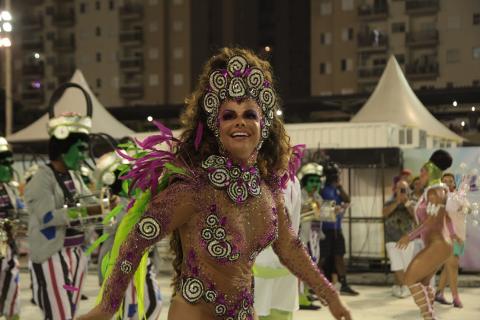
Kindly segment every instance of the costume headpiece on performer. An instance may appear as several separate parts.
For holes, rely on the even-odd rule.
[[[340,172],[340,168],[339,167],[335,162],[329,161],[324,164],[324,172],[326,179],[326,184],[328,185],[338,180]]]
[[[209,83],[207,88],[203,97],[202,106],[207,115],[207,127],[219,138],[219,128],[218,115],[221,104],[225,101],[230,100],[242,100],[248,98],[255,100],[261,108],[263,115],[261,122],[261,140],[257,150],[261,147],[263,140],[268,138],[269,134],[269,129],[273,121],[277,104],[276,94],[272,87],[272,84],[267,80],[263,71],[259,68],[249,66],[246,58],[241,55],[235,55],[229,58],[225,69],[218,69],[211,72],[209,76]]]
[[[311,175],[321,176],[320,177],[324,176],[324,170],[323,166],[319,164],[314,162],[311,162],[306,164],[301,167],[297,174],[297,177],[301,182],[304,177]]]
[[[0,154],[7,153],[12,153],[11,151],[11,147],[7,140],[4,137],[0,137]]]
[[[428,185],[436,184],[441,182],[442,175],[444,170],[448,169],[452,164],[452,158],[450,154],[445,150],[439,149],[434,152],[431,156],[428,162],[424,164],[424,167],[427,171],[429,176]]]
[[[91,132],[92,124],[92,102],[90,96],[86,91],[86,90],[76,83],[62,83],[53,93],[49,102],[49,120],[47,126],[48,135],[55,137],[60,140],[66,139],[70,133],[82,133],[87,135]],[[77,113],[72,112],[64,113],[58,116],[55,116],[54,107],[64,92],[67,88],[77,88],[84,94],[86,105],[86,116],[83,116]]]

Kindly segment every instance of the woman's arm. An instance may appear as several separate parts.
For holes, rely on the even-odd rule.
[[[283,204],[283,200],[277,197],[278,223],[278,238],[273,244],[273,248],[275,252],[279,257],[280,261],[294,274],[303,281],[307,283],[315,292],[322,303],[329,306],[332,313],[336,319],[350,319],[349,311],[342,304],[336,291],[332,285],[319,270],[306,251],[303,245],[296,235],[291,225]]]
[[[151,201],[145,213],[129,234],[126,241],[121,246],[117,261],[112,272],[107,278],[100,306],[103,312],[113,315],[120,306],[127,286],[133,276],[144,253],[153,245],[175,229],[187,222],[194,212],[195,194],[193,186],[183,182],[176,182],[160,193],[155,196]]]

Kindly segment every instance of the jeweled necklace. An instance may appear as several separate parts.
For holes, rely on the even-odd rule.
[[[247,200],[248,196],[259,196],[261,192],[260,185],[261,178],[260,177],[258,168],[256,166],[246,167],[242,167],[235,164],[229,159],[225,157],[216,155],[212,155],[202,162],[202,168],[206,170],[210,183],[217,188],[225,188],[228,195],[233,201],[240,204]]]

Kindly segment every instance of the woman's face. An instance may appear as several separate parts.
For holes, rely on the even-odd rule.
[[[420,175],[419,177],[420,183],[424,186],[426,186],[428,182],[429,176],[427,169],[424,167],[422,167],[420,171]]]
[[[220,108],[219,117],[219,124],[220,140],[226,152],[232,159],[245,164],[253,153],[260,141],[260,128],[261,114],[259,106],[254,100],[248,99],[240,102],[227,100]]]

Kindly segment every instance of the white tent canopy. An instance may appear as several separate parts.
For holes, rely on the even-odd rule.
[[[70,81],[78,84],[83,87],[90,96],[92,100],[92,133],[98,133],[102,132],[108,134],[115,138],[120,138],[133,135],[135,132],[124,125],[112,116],[98,100],[91,90],[80,70],[76,70]],[[7,137],[8,142],[29,142],[40,141],[49,139],[47,132],[48,113],[27,127]],[[58,115],[64,112],[76,112],[84,115],[86,111],[85,99],[82,93],[77,89],[67,89],[62,96],[57,102],[55,106],[55,114]]]
[[[393,55],[392,55],[374,91],[368,100],[362,108],[351,120],[351,122],[389,122],[408,127],[412,127],[425,130],[427,135],[442,139],[458,142],[462,142],[465,139],[450,130],[433,116],[419,100],[409,85],[399,65]]]

